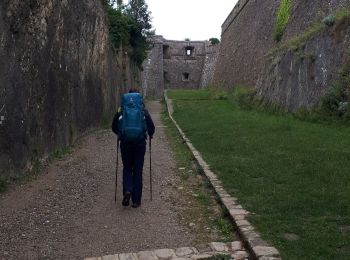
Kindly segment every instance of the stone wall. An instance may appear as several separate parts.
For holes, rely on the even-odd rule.
[[[168,48],[167,55],[163,56],[164,70],[164,85],[166,89],[174,89],[178,88],[183,89],[194,89],[200,87],[200,81],[204,65],[206,52],[205,46],[205,42],[183,41],[166,41],[162,47]],[[186,53],[186,48],[191,49],[192,54],[188,55]]]
[[[233,87],[238,85],[245,86],[254,86],[257,80],[262,65],[264,60],[264,56],[273,45],[272,35],[274,23],[274,16],[279,0],[261,0],[257,1],[245,0],[241,0],[231,13],[222,27],[221,45],[214,76],[214,84],[226,87]]]
[[[144,70],[142,74],[142,85],[144,89],[144,92],[151,96],[162,96],[164,89],[174,89],[178,88],[185,89],[195,89],[208,86],[211,82],[213,77],[215,63],[217,55],[218,47],[211,46],[208,41],[179,41],[167,40],[160,36],[154,36],[151,40],[153,47],[149,52],[148,58],[146,60],[143,64]]]
[[[204,65],[202,72],[201,80],[200,85],[201,88],[205,88],[211,85],[214,75],[217,59],[219,54],[220,44],[214,45],[209,44],[209,42],[207,42],[206,47],[206,55]]]
[[[214,77],[214,84],[230,88],[237,86],[245,86],[252,87],[256,86],[259,78],[263,78],[268,76],[264,70],[268,64],[268,53],[271,49],[276,48],[285,43],[293,37],[302,33],[315,22],[319,22],[326,16],[339,9],[349,6],[349,0],[334,0],[316,1],[292,0],[293,6],[292,13],[287,27],[280,43],[276,43],[273,38],[273,31],[275,22],[276,12],[279,6],[280,0],[240,0],[222,26],[221,48],[216,67]],[[316,56],[320,56],[320,60],[318,64],[326,63],[332,57],[319,55],[323,53],[315,53]],[[294,87],[300,88],[296,80]],[[322,37],[317,40],[323,42]],[[278,83],[274,88],[279,88]],[[288,75],[280,75],[284,77]],[[331,53],[326,52],[327,55]]]
[[[99,125],[103,119],[111,118],[115,110],[120,88],[127,88],[131,81],[130,71],[122,66],[130,66],[130,62],[121,55],[119,65],[109,42],[109,35],[103,8],[100,1],[90,0],[83,1],[51,0],[2,0],[0,4],[0,80],[1,84],[0,93],[0,176],[16,176],[32,166],[35,161],[46,156],[51,152],[73,143],[75,139],[88,129]]]
[[[143,64],[142,81],[142,85],[143,91],[146,96],[163,96],[164,87],[163,66],[163,44],[164,40],[162,36],[154,36],[152,39],[153,48],[149,51],[147,59],[145,60]]]
[[[348,36],[350,35],[350,19],[344,23],[325,28],[311,38],[305,41],[299,49],[283,49],[270,56],[263,69],[256,86],[257,92],[266,101],[279,105],[289,111],[296,111],[300,108],[304,108],[309,109],[316,105],[332,84],[342,67],[350,62],[350,40]]]

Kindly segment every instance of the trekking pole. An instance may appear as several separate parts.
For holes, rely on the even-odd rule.
[[[118,137],[117,144],[117,155],[116,166],[115,181],[115,202],[116,204],[117,196],[118,180],[118,173],[119,155],[118,157],[119,151],[119,139]]]
[[[151,138],[149,138],[149,144],[150,160],[150,194],[151,202],[153,198],[152,197],[153,193],[152,186],[152,161],[151,157],[152,159],[151,154]]]

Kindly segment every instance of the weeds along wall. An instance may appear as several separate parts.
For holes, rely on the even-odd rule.
[[[283,69],[276,75],[274,71],[278,70],[279,59],[270,58],[273,50],[287,44],[293,38],[301,35],[317,23],[321,23],[324,18],[333,13],[349,6],[349,1],[343,0],[310,1],[298,0],[240,0],[222,25],[222,33],[220,53],[217,60],[214,78],[214,85],[230,88],[237,86],[256,87],[261,95],[266,99],[284,106],[289,110],[295,110],[302,106],[310,107],[315,104],[330,85],[330,81],[335,70],[330,69],[331,63],[335,68],[341,66],[341,59],[333,59],[331,52],[326,48],[340,48],[335,50],[338,56],[342,56],[344,44],[332,44],[340,40],[330,31],[326,31],[331,34],[322,33],[313,44],[307,44],[308,40],[312,41],[312,38],[306,40],[305,44],[302,44],[301,48],[307,48],[305,55],[312,54],[314,61],[314,68],[321,71],[327,70],[326,75],[315,75],[319,73],[315,69],[314,74],[306,73],[301,80],[295,80],[299,70],[303,71],[308,65],[300,65],[296,64],[292,54],[288,54],[292,60],[284,59],[282,53],[278,52],[279,58],[283,60]],[[281,5],[290,6],[287,14],[278,21],[277,17],[281,10]],[[280,36],[276,38],[276,23],[283,23]],[[282,79],[288,81],[288,87],[280,85]],[[326,77],[321,84],[318,79]],[[295,89],[308,90],[295,92]],[[329,64],[323,68],[322,64]],[[270,66],[274,61],[274,66]],[[293,99],[288,101],[289,97]]]
[[[51,152],[71,144],[86,130],[100,125],[102,121],[109,121],[115,111],[120,89],[126,88],[133,83],[129,59],[121,50],[117,55],[112,49],[109,40],[109,34],[106,19],[101,1],[90,0],[82,1],[63,1],[57,0],[39,1],[5,0],[0,2],[0,115],[0,177],[18,176],[30,168],[39,160],[45,157]]]

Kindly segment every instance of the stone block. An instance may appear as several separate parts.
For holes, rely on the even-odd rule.
[[[228,246],[224,243],[220,242],[213,242],[209,244],[209,245],[213,251],[220,252],[228,252],[229,250]]]
[[[271,257],[267,256],[263,256],[258,258],[260,260],[282,260],[282,258],[278,257]]]
[[[129,253],[127,254],[120,254],[118,255],[119,259],[120,260],[135,260],[137,259],[134,254]]]
[[[231,257],[235,260],[245,260],[249,256],[247,252],[242,250],[240,251],[238,251],[232,254]]]
[[[260,237],[251,237],[253,238],[249,238],[248,241],[249,244],[251,248],[258,246],[265,246],[263,247],[267,246],[268,248],[269,244],[267,242]]]
[[[244,233],[254,231],[254,227],[250,225],[248,226],[239,226],[241,231]]]
[[[102,260],[119,260],[118,256],[116,255],[105,255],[107,256],[102,256]]]
[[[243,247],[241,242],[240,241],[236,241],[231,243],[231,247],[232,251],[238,251],[242,250]]]
[[[236,202],[230,197],[222,197],[221,200],[222,202],[229,210],[235,208],[236,204]],[[223,194],[226,192],[220,192]]]
[[[246,220],[238,220],[240,221],[236,221],[236,225],[239,227],[242,227],[251,226],[250,222]]]
[[[232,214],[231,217],[233,217],[233,218],[236,222],[240,220],[245,220],[246,216],[247,215],[236,215],[232,216]]]
[[[170,249],[158,249],[160,250],[155,250],[154,253],[158,258],[159,259],[164,260],[173,259],[171,258],[176,257],[174,250]]]
[[[246,241],[248,241],[248,242],[257,238],[260,238],[259,234],[254,231],[244,231],[240,230],[240,232],[243,236]]]
[[[272,247],[262,246],[255,246],[257,247],[253,247],[253,251],[256,256],[259,257],[265,256],[266,258],[267,256],[274,257],[278,257],[280,256],[279,253],[276,248]]]
[[[212,257],[212,255],[206,254],[202,254],[198,255],[194,255],[190,258],[194,260],[203,259],[208,259]]]
[[[232,217],[235,217],[237,215],[248,215],[249,213],[249,212],[243,209],[230,209],[229,212]]]
[[[136,254],[138,260],[156,260],[158,259],[156,255],[151,251],[141,251]]]
[[[190,247],[181,247],[183,248],[179,248],[175,249],[175,252],[176,256],[182,257],[183,256],[191,255],[191,254],[195,253],[193,249]]]

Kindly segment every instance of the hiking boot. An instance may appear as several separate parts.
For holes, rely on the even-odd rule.
[[[133,203],[132,206],[132,208],[137,208],[141,205],[137,203]]]
[[[126,192],[124,195],[122,202],[122,204],[124,207],[129,206],[130,202],[129,202],[131,195],[131,193],[130,192]]]

